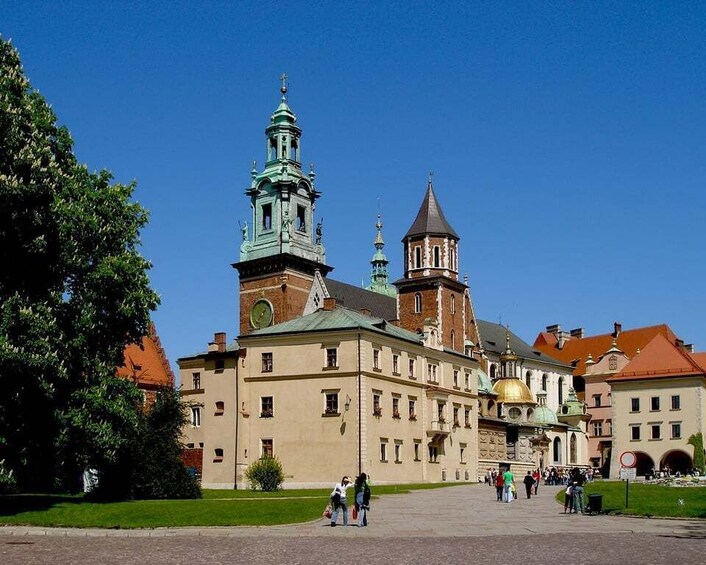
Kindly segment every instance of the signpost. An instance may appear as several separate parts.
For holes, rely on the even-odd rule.
[[[626,480],[626,510],[629,506],[629,478],[636,479],[636,471],[635,467],[637,462],[637,458],[635,453],[631,451],[626,451],[621,454],[619,459],[621,465],[620,474],[620,478]]]

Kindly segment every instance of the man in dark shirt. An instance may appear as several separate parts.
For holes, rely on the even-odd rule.
[[[524,478],[523,481],[526,491],[527,499],[531,499],[532,486],[533,488],[535,480],[532,476],[532,475],[531,471],[527,471],[527,473]]]

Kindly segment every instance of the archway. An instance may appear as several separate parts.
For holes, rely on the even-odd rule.
[[[553,464],[562,464],[562,454],[561,439],[557,436],[553,441]]]
[[[637,458],[636,470],[637,476],[643,476],[647,474],[652,474],[655,468],[655,464],[652,458],[648,454],[641,452],[636,451],[635,454]]]
[[[668,470],[670,474],[674,474],[678,472],[683,475],[693,468],[693,462],[691,456],[685,452],[680,450],[673,450],[664,454],[660,463],[660,469]]]

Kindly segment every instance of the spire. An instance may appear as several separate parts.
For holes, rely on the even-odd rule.
[[[457,240],[461,239],[447,221],[439,204],[434,193],[432,181],[433,173],[429,175],[426,194],[415,220],[405,236],[405,238],[416,236],[429,234],[444,235],[449,235]]]
[[[388,261],[383,251],[384,245],[382,230],[383,225],[380,214],[378,214],[376,225],[377,232],[374,244],[376,251],[371,261],[372,268],[371,273],[371,283],[366,289],[389,296],[396,296],[397,292],[396,288],[390,284],[387,268]]]

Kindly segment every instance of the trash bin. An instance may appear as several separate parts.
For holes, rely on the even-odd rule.
[[[603,494],[589,494],[588,497],[589,508],[591,513],[602,513],[602,502]]]

